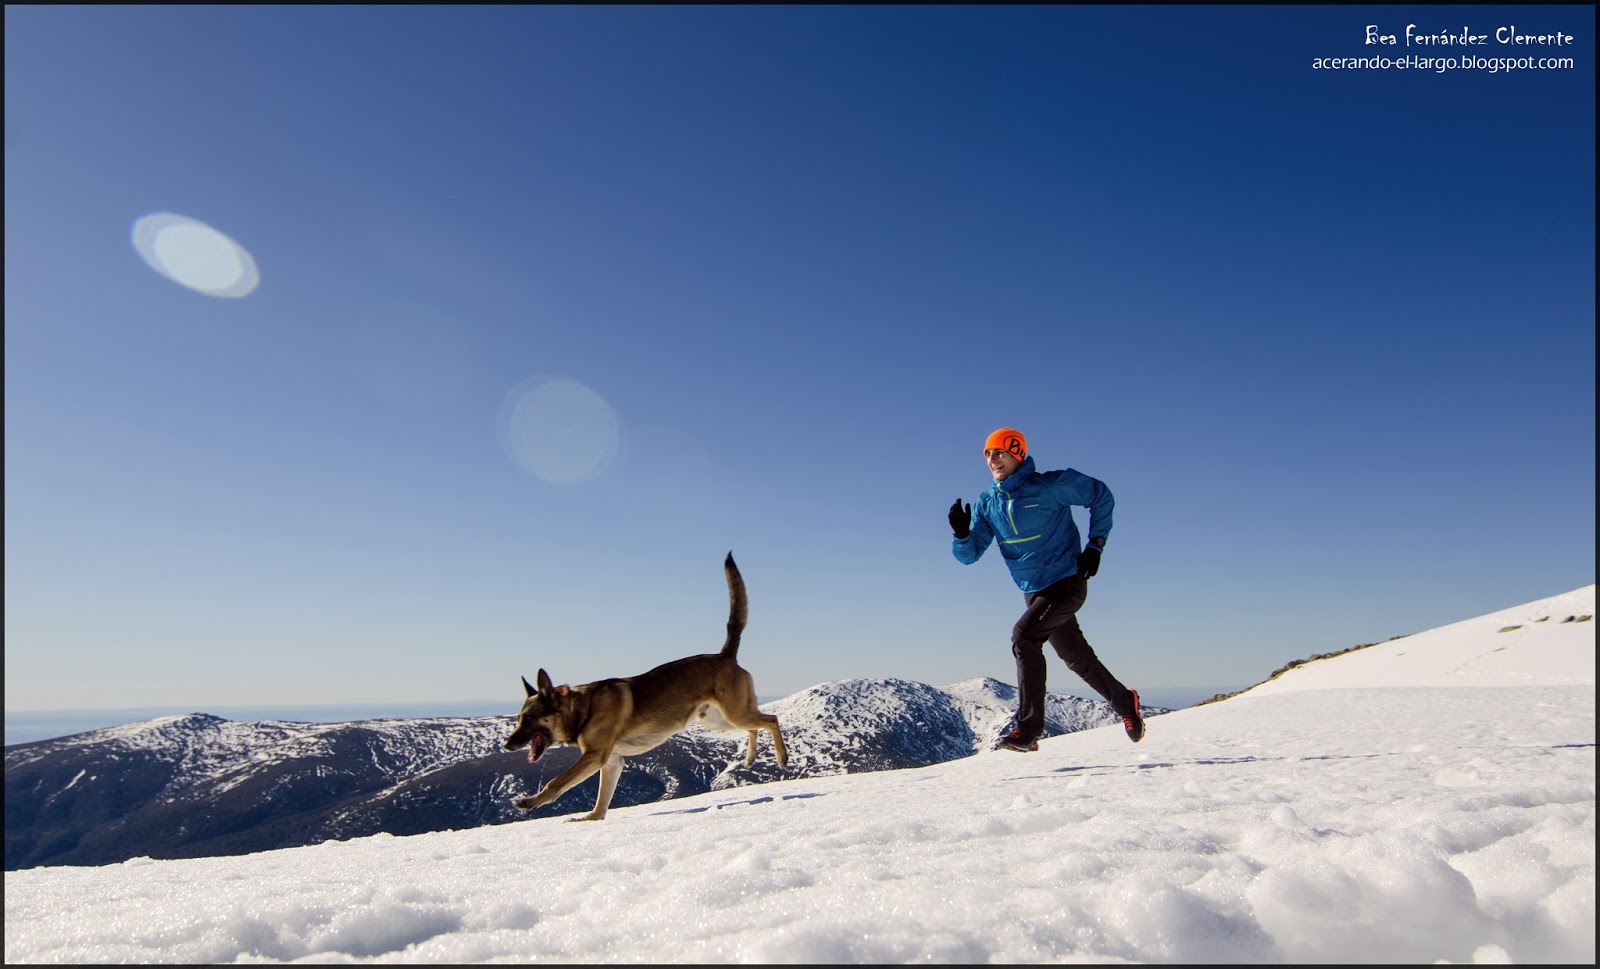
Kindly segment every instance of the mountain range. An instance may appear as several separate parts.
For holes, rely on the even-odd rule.
[[[577,759],[576,747],[555,748],[534,764],[501,749],[514,717],[375,719],[333,724],[233,720],[197,713],[165,717],[5,748],[5,868],[111,864],[137,857],[180,858],[242,854],[377,834],[410,835],[587,811],[594,803],[597,781],[593,776],[545,808],[529,812],[511,807],[513,798],[533,792]],[[695,725],[646,754],[629,758],[611,804],[622,807],[774,780],[928,766],[991,749],[1010,724],[1016,688],[987,677],[940,688],[902,679],[877,678],[827,682],[763,706],[780,719],[789,755],[788,768],[778,769],[764,733],[755,765],[743,765],[744,732],[716,733]],[[1045,737],[1120,723],[1104,701],[1049,694]],[[1170,711],[1146,706],[1146,717]]]

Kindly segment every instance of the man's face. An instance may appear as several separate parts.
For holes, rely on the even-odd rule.
[[[994,448],[985,452],[986,461],[995,481],[1002,481],[1008,477],[1020,467],[1020,461],[1012,454],[1004,449]]]

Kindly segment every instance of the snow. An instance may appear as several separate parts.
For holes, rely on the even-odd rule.
[[[1369,647],[1339,658],[1339,662],[1299,667],[1251,690],[1254,695],[1303,689],[1430,686],[1595,684],[1594,586]]]
[[[994,751],[925,768],[782,781],[614,810],[599,824],[550,819],[401,838],[386,835],[243,856],[5,873],[6,962],[798,962],[1577,962],[1595,961],[1595,644],[1591,587],[1296,667],[1238,696],[1150,719],[1147,740],[1134,746],[1115,725],[1046,739],[1034,755]]]

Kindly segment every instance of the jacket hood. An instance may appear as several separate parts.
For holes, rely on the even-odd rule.
[[[1036,471],[1032,455],[1027,455],[1016,470],[1004,480],[995,482],[993,486],[997,492],[1003,492],[1009,494],[1014,494],[1025,478]]]

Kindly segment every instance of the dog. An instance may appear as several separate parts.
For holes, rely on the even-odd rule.
[[[696,721],[713,730],[747,730],[746,767],[755,762],[759,729],[769,731],[779,766],[786,767],[787,757],[777,717],[760,711],[751,675],[735,661],[749,610],[745,584],[730,552],[723,563],[731,601],[726,637],[721,652],[690,656],[669,662],[637,676],[607,679],[576,686],[555,686],[543,668],[537,672],[537,688],[521,677],[526,695],[513,733],[503,742],[508,752],[527,745],[529,763],[537,761],[552,743],[576,744],[582,752],[578,760],[534,795],[514,800],[516,808],[530,810],[549,804],[597,771],[601,774],[595,809],[575,821],[604,819],[626,757],[647,752]]]

